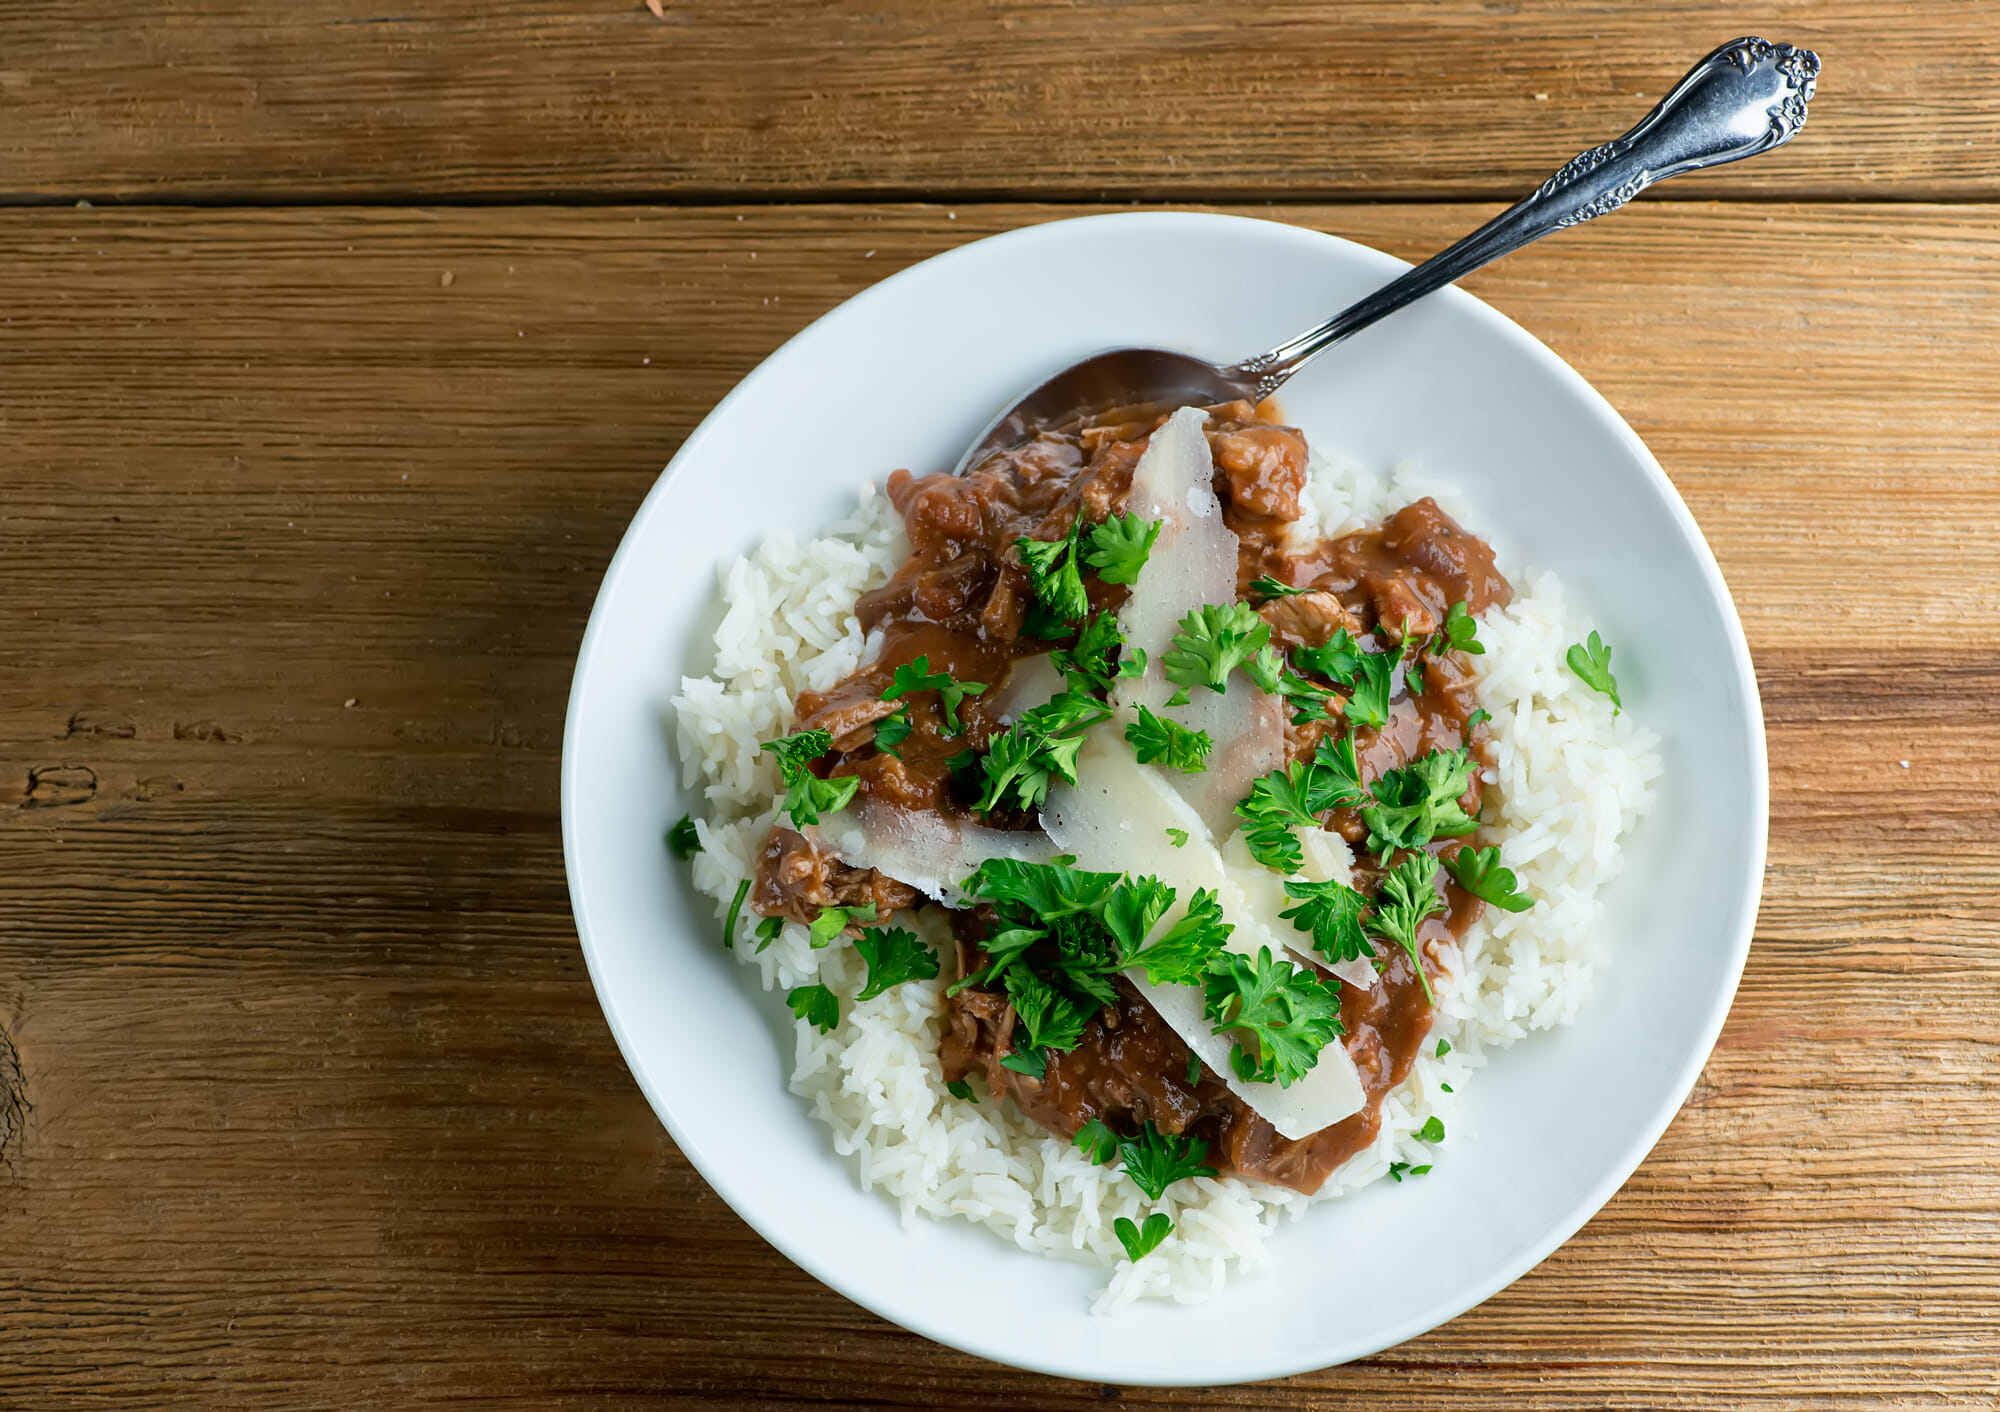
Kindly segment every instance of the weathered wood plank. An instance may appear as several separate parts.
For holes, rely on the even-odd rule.
[[[1770,724],[1774,826],[1765,907],[1738,1005],[1694,1097],[1636,1178],[1576,1239],[1521,1283],[1441,1330],[1358,1366],[1250,1389],[1116,1395],[991,1367],[891,1329],[814,1284],[744,1227],[676,1153],[616,1058],[576,952],[560,865],[556,771],[569,662],[600,571],[653,472],[729,384],[793,329],[874,278],[969,236],[1051,214],[1038,209],[932,208],[263,213],[12,211],[0,222],[0,758],[0,1088],[0,1400],[572,1405],[643,1399],[688,1406],[1221,1407],[1992,1406],[2000,1354],[2000,1131],[1991,1048],[2000,1012],[2000,771],[1993,761],[2000,558],[1994,218],[1950,208],[1658,206],[1524,254],[1482,277],[1477,289],[1567,355],[1648,437],[1714,541],[1749,624]],[[1299,211],[1300,218],[1411,255],[1470,223],[1478,207]]]
[[[1164,0],[1109,6],[899,0],[895,5],[800,5],[787,0],[669,0],[656,20],[640,0],[446,0],[387,13],[371,0],[189,0],[163,8],[90,0],[17,0],[0,10],[0,196],[64,199],[268,199],[624,195],[1134,199],[1514,198],[1573,153],[1625,130],[1699,54],[1751,27],[1819,49],[1828,72],[1807,137],[1743,175],[1714,176],[1712,189],[1831,196],[1992,198],[2000,189],[1989,154],[2000,125],[2000,32],[1978,4],[1905,4],[1884,0],[1787,0],[1748,16],[1694,0],[1488,4],[1481,0],[1346,0],[1341,5]]]

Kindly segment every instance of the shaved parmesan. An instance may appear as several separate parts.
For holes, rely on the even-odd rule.
[[[1203,426],[1207,415],[1197,408],[1182,408],[1154,433],[1134,473],[1126,511],[1140,520],[1160,520],[1163,526],[1118,621],[1128,644],[1146,652],[1147,668],[1142,677],[1121,683],[1114,701],[1132,711],[1141,705],[1159,713],[1177,689],[1164,677],[1162,661],[1184,616],[1203,605],[1235,603],[1239,539],[1224,523],[1221,505],[1212,488],[1214,468]],[[1206,731],[1214,744],[1204,773],[1173,776],[1172,786],[1197,810],[1214,840],[1227,836],[1235,803],[1247,795],[1252,781],[1283,763],[1283,723],[1280,702],[1239,677],[1225,694],[1198,688],[1176,718],[1191,729]]]
[[[970,905],[959,887],[984,861],[998,857],[1045,864],[1057,856],[1057,849],[1041,832],[997,830],[970,823],[955,823],[934,813],[909,811],[863,798],[851,809],[826,817],[805,832],[812,843],[850,866],[875,869],[950,906]]]

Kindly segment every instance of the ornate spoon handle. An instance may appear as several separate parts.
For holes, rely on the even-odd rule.
[[[1268,396],[1313,356],[1402,306],[1548,234],[1617,209],[1652,184],[1685,173],[1760,154],[1788,141],[1803,126],[1821,65],[1815,52],[1747,36],[1725,44],[1699,62],[1643,120],[1625,135],[1574,157],[1529,196],[1464,238],[1319,327],[1228,371],[1257,379],[1258,396]]]

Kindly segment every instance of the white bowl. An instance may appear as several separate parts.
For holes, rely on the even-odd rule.
[[[681,674],[707,665],[719,563],[779,528],[807,537],[850,507],[858,484],[898,468],[944,469],[1007,399],[1072,360],[1112,345],[1155,345],[1231,360],[1275,344],[1405,269],[1391,256],[1302,228],[1219,215],[1134,213],[1055,222],[976,242],[896,274],[807,327],[744,380],[690,437],[639,510],[606,576],[579,657],[567,721],[562,789],[565,855],[578,928],[601,1003],[627,1063],[681,1149],[741,1217],[801,1267],[866,1308],[928,1337],[1004,1363],[1112,1384],[1209,1385],[1282,1376],[1371,1354],[1451,1319],[1529,1270],[1594,1214],[1642,1160],[1685,1098],[1719,1031],[1746,957],[1763,873],[1767,804],[1763,725],[1747,649],[1725,585],[1693,519],[1640,439],[1583,379],[1523,330],[1461,290],[1444,290],[1322,357],[1282,394],[1286,414],[1314,443],[1379,467],[1408,458],[1455,482],[1508,563],[1558,571],[1578,607],[1614,642],[1625,708],[1661,735],[1665,776],[1610,896],[1597,981],[1574,1027],[1525,1039],[1478,1075],[1444,1158],[1424,1181],[1378,1185],[1280,1228],[1268,1245],[1273,1263],[1200,1306],[1150,1304],[1105,1318],[1087,1312],[1106,1271],[1029,1256],[982,1228],[923,1220],[907,1230],[888,1199],[863,1192],[823,1128],[788,1091],[792,1019],[717,943],[717,927],[661,836],[692,802],[680,789],[662,711]]]

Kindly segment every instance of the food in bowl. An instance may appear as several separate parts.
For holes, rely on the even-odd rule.
[[[1255,1265],[1278,1218],[1381,1179],[1422,1180],[1458,1121],[1459,1087],[1493,1049],[1572,1016],[1589,982],[1598,900],[1658,773],[1654,738],[1622,712],[1606,648],[1573,619],[1553,576],[1533,576],[1518,596],[1490,547],[1400,474],[1386,482],[1312,458],[1300,431],[1237,402],[1212,408],[1125,409],[1042,435],[959,476],[896,473],[847,520],[806,546],[780,534],[724,569],[714,669],[685,679],[673,706],[686,783],[701,785],[703,808],[675,832],[734,949],[797,1016],[793,1084],[860,1176],[918,1213],[983,1222],[1033,1251],[1114,1266],[1100,1309],[1149,1295],[1201,1299],[1236,1265]]]

